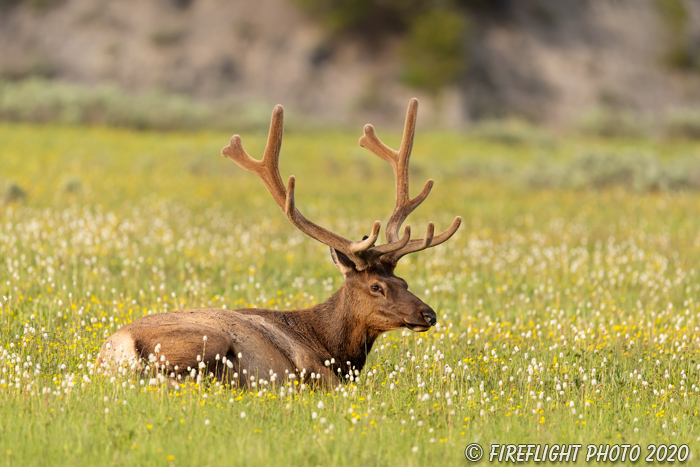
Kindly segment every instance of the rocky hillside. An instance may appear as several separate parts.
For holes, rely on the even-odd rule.
[[[409,96],[422,97],[424,115],[434,121],[456,126],[470,120],[514,115],[555,125],[572,124],[590,109],[601,108],[653,114],[700,103],[700,72],[695,62],[700,35],[700,5],[694,1],[636,0],[555,0],[501,1],[497,12],[471,13],[463,60],[465,67],[458,80],[434,94],[405,84],[400,56],[406,45],[400,31],[361,37],[356,34],[331,34],[325,23],[292,0],[157,0],[146,2],[130,0],[0,0],[0,79],[13,80],[37,76],[86,85],[109,83],[136,92],[157,88],[209,100],[224,99],[267,106],[278,102],[299,113],[338,123],[355,121],[356,116],[379,119],[402,111]],[[665,2],[681,7],[680,13],[662,9]]]

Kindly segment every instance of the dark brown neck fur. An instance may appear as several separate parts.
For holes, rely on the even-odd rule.
[[[334,358],[335,362],[334,368],[340,368],[342,372],[341,377],[345,376],[350,371],[356,369],[361,371],[365,365],[367,357],[375,340],[383,331],[371,329],[364,325],[362,320],[358,318],[355,312],[359,306],[348,286],[344,285],[325,302],[310,308],[296,311],[291,314],[299,318],[309,327],[313,337],[307,335],[321,346],[327,359]]]

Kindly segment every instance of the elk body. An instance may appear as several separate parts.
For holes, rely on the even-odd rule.
[[[361,371],[374,342],[382,333],[404,327],[417,332],[426,331],[437,322],[435,311],[408,290],[407,282],[393,274],[397,263],[404,255],[443,243],[455,233],[462,220],[458,216],[445,232],[435,236],[433,223],[429,223],[425,237],[412,240],[409,226],[399,235],[402,224],[410,213],[425,200],[434,184],[431,179],[414,199],[408,196],[408,166],[414,138],[418,101],[414,98],[409,105],[400,149],[396,151],[380,141],[371,125],[366,125],[359,144],[392,165],[395,178],[396,204],[385,231],[386,244],[376,245],[381,225],[376,220],[369,235],[360,241],[350,241],[310,221],[295,206],[295,177],[290,177],[287,186],[283,184],[278,165],[283,133],[283,108],[278,105],[273,111],[267,145],[262,159],[257,161],[246,153],[237,134],[221,153],[261,179],[279,207],[293,225],[306,234],[330,247],[331,257],[345,279],[343,286],[326,301],[308,309],[285,311],[258,309],[225,310],[221,309],[193,309],[146,316],[122,328],[110,336],[102,346],[98,362],[108,367],[113,364],[138,364],[148,359],[152,367],[172,377],[198,373],[213,373],[218,377],[244,385],[261,380],[272,382],[291,377],[320,379],[324,384],[333,385],[355,370]]]

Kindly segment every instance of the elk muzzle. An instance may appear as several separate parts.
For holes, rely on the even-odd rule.
[[[437,316],[435,312],[432,308],[427,305],[425,305],[423,311],[422,309],[421,314],[423,318],[430,326],[434,326],[436,324],[437,320]]]
[[[426,331],[437,322],[437,316],[433,309],[426,304],[422,303],[416,314],[417,316],[409,320],[404,319],[404,323],[407,328],[415,332],[422,332]]]

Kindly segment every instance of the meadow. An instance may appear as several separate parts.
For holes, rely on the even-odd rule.
[[[155,132],[72,126],[0,125],[0,464],[14,465],[463,465],[466,444],[521,443],[641,444],[688,444],[692,463],[700,454],[700,308],[700,197],[697,190],[700,147],[688,140],[614,139],[574,136],[529,137],[527,132],[461,133],[418,130],[412,161],[412,195],[431,177],[437,182],[429,198],[407,221],[419,233],[431,219],[441,231],[459,214],[465,221],[453,239],[443,245],[404,258],[396,271],[438,315],[438,325],[423,334],[398,329],[378,339],[363,373],[340,387],[318,391],[293,382],[236,391],[214,380],[171,386],[134,372],[105,376],[94,360],[105,336],[145,314],[200,307],[293,309],[319,303],[341,285],[342,277],[331,262],[327,248],[295,230],[276,207],[258,179],[219,155],[231,135],[224,132]],[[297,177],[297,204],[308,217],[349,238],[361,238],[376,218],[385,223],[394,204],[391,167],[357,145],[358,131],[288,131],[282,148],[281,173]],[[265,134],[242,134],[250,155],[261,156]],[[398,145],[399,133],[377,132],[389,145]]]

